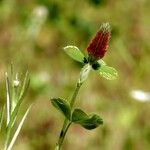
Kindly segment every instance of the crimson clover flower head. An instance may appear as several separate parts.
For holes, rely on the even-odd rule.
[[[97,60],[103,58],[107,50],[108,44],[110,37],[110,27],[109,23],[103,23],[100,28],[99,30],[91,41],[87,48],[87,50],[89,57],[91,57],[93,59]]]
[[[103,23],[100,28],[99,30],[91,41],[87,48],[88,57],[82,53],[78,47],[72,45],[64,47],[64,51],[73,59],[83,64],[84,64],[84,66],[81,72],[80,78],[81,76],[80,82],[83,82],[87,77],[89,73],[89,70],[92,69],[96,71],[99,75],[109,80],[112,80],[117,78],[118,77],[118,73],[117,72],[114,68],[107,65],[102,59],[107,51],[107,49],[110,37],[110,27],[109,23]]]

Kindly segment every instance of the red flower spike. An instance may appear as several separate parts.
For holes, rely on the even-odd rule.
[[[109,23],[103,23],[100,28],[100,29],[96,34],[94,38],[93,38],[91,42],[87,48],[87,49],[89,56],[95,59],[99,59],[103,58],[107,50],[108,44],[110,37],[110,27]]]

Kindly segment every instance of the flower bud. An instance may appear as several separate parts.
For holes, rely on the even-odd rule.
[[[103,58],[107,50],[108,44],[110,37],[110,27],[109,23],[103,23],[100,28],[100,29],[96,34],[94,38],[93,38],[91,42],[87,48],[87,49],[89,56],[93,58],[94,59],[99,59]]]

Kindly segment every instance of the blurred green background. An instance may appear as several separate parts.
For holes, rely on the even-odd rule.
[[[13,61],[16,71],[22,71],[28,69],[31,77],[31,82],[28,94],[20,110],[24,111],[30,103],[34,103],[33,107],[28,116],[13,149],[16,150],[53,150],[59,134],[64,117],[50,104],[50,97],[59,97],[70,98],[80,71],[81,65],[71,59],[63,52],[62,48],[67,45],[77,45],[85,54],[88,43],[103,22],[110,22],[112,29],[111,38],[108,51],[104,59],[109,65],[117,69],[119,73],[119,78],[114,81],[108,81],[100,77],[93,71],[82,87],[75,106],[79,106],[88,112],[97,112],[104,120],[104,125],[90,132],[76,125],[72,125],[65,140],[64,146],[64,150],[150,150],[150,97],[148,92],[150,91],[150,1],[148,0],[69,0],[0,0],[0,106],[4,103],[6,97],[5,92],[5,80],[4,72],[9,69],[11,63]],[[132,93],[138,89],[145,95],[146,99],[142,99],[140,94],[136,96]]]

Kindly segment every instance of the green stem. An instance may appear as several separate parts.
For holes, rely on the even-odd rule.
[[[78,94],[80,88],[82,84],[78,83],[77,83],[74,93],[70,101],[70,104],[71,110],[75,102],[75,100]]]
[[[60,150],[64,140],[66,134],[71,124],[71,122],[67,119],[65,119],[63,125],[62,129],[60,133],[59,139],[57,144],[55,150]],[[78,83],[77,84],[75,90],[70,101],[70,103],[71,109],[72,109],[75,102],[75,100],[78,94],[80,88],[82,84]]]
[[[86,64],[81,70],[79,78],[77,82],[75,90],[70,101],[71,112],[73,107],[73,106],[75,102],[77,96],[81,86],[85,80],[86,80],[91,69],[90,65],[88,64]],[[57,145],[56,146],[55,150],[60,150],[64,140],[66,134],[72,122],[67,119],[65,119],[63,125],[62,129],[61,130]]]

